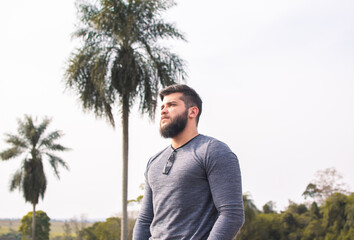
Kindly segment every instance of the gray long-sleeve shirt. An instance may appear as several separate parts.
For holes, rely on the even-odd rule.
[[[138,240],[178,239],[199,240],[231,240],[238,232],[244,221],[244,214],[242,198],[241,177],[238,160],[236,156],[227,145],[213,138],[202,135],[198,135],[180,148],[174,149],[170,146],[150,159],[145,175],[146,180],[144,197],[139,215],[134,230],[133,239]],[[168,174],[163,174],[163,170],[169,157],[175,150],[175,160]]]

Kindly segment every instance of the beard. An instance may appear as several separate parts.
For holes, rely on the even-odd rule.
[[[180,134],[185,128],[187,124],[188,118],[188,109],[186,109],[186,111],[181,114],[177,116],[168,124],[163,127],[160,126],[160,133],[162,137],[167,138],[173,138]]]

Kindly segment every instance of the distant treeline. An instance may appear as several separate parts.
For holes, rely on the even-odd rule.
[[[291,202],[285,211],[277,212],[274,209],[275,204],[271,202],[266,203],[260,211],[246,194],[243,196],[245,211],[245,223],[235,240],[240,240],[354,240],[354,194],[347,195],[342,193],[335,193],[326,199],[324,204],[320,206],[315,202],[304,204],[298,204]],[[96,223],[91,226],[80,231],[80,239],[91,240],[107,240],[114,236],[114,239],[120,239],[120,218],[109,218],[104,222],[100,222]],[[134,225],[134,221],[130,221],[129,228],[129,239],[131,239],[132,230]]]
[[[321,240],[354,240],[354,193],[350,194],[335,193],[330,196],[320,206],[317,202],[297,204],[291,201],[285,211],[275,212],[275,204],[271,202],[266,203],[262,208],[262,210],[258,209],[248,195],[243,196],[245,211],[245,223],[235,240]],[[77,220],[73,226],[71,222],[64,223],[62,234],[51,238],[57,240],[101,240],[120,239],[120,230],[121,219],[117,217],[112,217],[100,222],[96,222],[90,226],[79,222]],[[13,231],[0,236],[0,240],[15,240],[24,239],[25,232],[21,233],[21,226],[19,232]],[[134,226],[135,220],[129,220],[129,239],[132,239],[132,231]],[[27,234],[30,233],[30,217],[27,222]],[[48,233],[43,236],[49,236]],[[42,239],[50,239],[48,237]]]
[[[264,205],[262,210],[259,210],[247,196],[244,196],[244,204],[246,221],[236,239],[241,240],[251,239],[254,240],[354,240],[354,194],[347,195],[342,193],[335,193],[327,198],[324,204],[320,206],[315,202],[311,204],[298,204],[290,202],[286,210],[279,213],[273,210],[274,204],[270,202]]]

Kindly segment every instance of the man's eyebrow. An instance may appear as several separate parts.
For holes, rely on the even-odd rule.
[[[172,100],[168,102],[166,102],[161,104],[161,108],[167,105],[176,104],[177,104],[177,101],[176,100]]]
[[[164,104],[178,103],[177,102],[176,100],[171,100],[171,101],[163,103]]]

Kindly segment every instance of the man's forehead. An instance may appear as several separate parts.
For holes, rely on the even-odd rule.
[[[182,93],[173,93],[165,96],[164,95],[163,102],[161,103],[175,102],[184,101],[181,99],[183,95]]]

